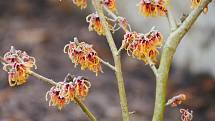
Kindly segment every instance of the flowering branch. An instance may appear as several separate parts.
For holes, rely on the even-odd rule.
[[[129,118],[128,106],[127,102],[125,89],[124,84],[124,80],[122,75],[121,64],[121,59],[120,55],[117,54],[118,51],[116,46],[115,44],[109,28],[107,22],[106,22],[102,7],[100,3],[100,0],[93,0],[93,3],[95,8],[98,13],[100,19],[103,27],[104,27],[106,37],[110,48],[113,56],[116,70],[115,72],[118,83],[119,94],[120,98],[120,102],[122,111],[122,115],[123,121],[127,121],[131,120]]]
[[[154,110],[153,121],[163,121],[166,99],[166,91],[168,76],[170,68],[170,67],[173,57],[174,54],[178,45],[184,36],[188,31],[201,13],[202,13],[203,9],[213,0],[205,0],[200,4],[201,5],[190,13],[190,14],[181,25],[181,26],[171,33],[167,40],[165,44],[162,52],[160,65],[158,71],[158,75],[156,79],[157,84],[156,85],[156,93],[155,106]]]
[[[153,71],[155,75],[156,77],[157,75],[157,68],[156,68],[154,63],[153,63],[149,57],[146,57],[147,62],[148,62],[150,67]],[[117,19],[120,19],[120,16],[118,16],[115,14],[105,6],[103,7],[106,12],[115,20],[117,21]],[[127,24],[129,29],[130,29],[129,31],[121,22],[117,22],[120,27],[126,32],[131,32],[130,25],[128,24]],[[118,50],[117,53],[117,55],[120,55],[121,52],[124,48],[125,44],[123,42],[122,44]]]
[[[76,97],[74,97],[75,102],[80,106],[82,110],[88,117],[91,121],[97,121],[97,120],[94,116],[89,110],[83,102]],[[57,83],[51,79],[49,79],[33,71],[29,70],[28,71],[28,72],[30,75],[35,77],[40,80],[55,86],[57,85]],[[0,56],[0,62],[7,64],[8,63],[5,59],[4,61],[4,58]]]

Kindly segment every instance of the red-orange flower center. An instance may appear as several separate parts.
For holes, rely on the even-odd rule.
[[[169,2],[166,0],[142,0],[138,3],[139,11],[142,15],[143,15],[147,17],[150,16],[163,16],[167,15],[167,11],[166,4]]]

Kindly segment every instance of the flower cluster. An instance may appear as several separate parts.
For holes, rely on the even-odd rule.
[[[129,56],[129,52],[131,52],[134,58],[135,56],[138,59],[142,60],[147,64],[148,64],[147,59],[148,58],[152,60],[154,62],[156,62],[158,53],[159,55],[159,51],[157,49],[162,46],[163,41],[163,37],[161,33],[156,30],[152,29],[149,33],[145,34],[134,32],[126,32],[125,36],[124,34],[124,39],[122,44],[123,44],[125,49],[127,50]]]
[[[88,80],[81,76],[76,77],[72,78],[71,75],[68,75],[63,82],[59,82],[48,91],[46,95],[46,99],[48,102],[48,97],[50,98],[49,101],[49,106],[55,106],[59,109],[62,109],[65,105],[70,103],[70,102],[74,101],[74,98],[77,97],[83,99],[88,95],[89,89],[91,86],[90,82]]]
[[[114,0],[103,0],[103,4],[108,7],[111,11],[115,12],[117,10],[116,5],[116,1]]]
[[[74,38],[74,42],[70,42],[69,44],[65,45],[64,50],[64,52],[68,54],[70,58],[75,65],[75,66],[79,64],[81,65],[81,69],[84,70],[88,68],[91,71],[95,72],[97,76],[98,72],[102,72],[101,66],[100,64],[100,60],[98,56],[97,57],[97,53],[92,47],[92,45],[90,45],[84,42],[78,42],[77,38]]]
[[[73,0],[73,2],[74,4],[82,9],[85,9],[87,6],[87,0]]]
[[[102,35],[105,36],[105,32],[104,27],[103,27],[99,17],[97,13],[93,13],[91,14],[86,17],[86,20],[89,24],[89,28],[88,26],[89,31],[93,31],[93,30],[97,32],[98,35]],[[109,24],[109,29],[114,32],[114,28],[110,23],[109,21],[108,26]]]
[[[25,51],[17,50],[12,46],[11,47],[10,51],[4,54],[4,60],[8,63],[4,63],[3,70],[7,71],[8,73],[8,77],[9,85],[11,86],[20,85],[26,82],[27,79],[29,75],[29,69],[30,71],[32,67],[35,67],[36,69],[35,60],[35,59],[27,54]]]
[[[141,0],[138,4],[137,6],[139,7],[139,12],[143,15],[147,17],[150,16],[163,16],[167,15],[167,10],[166,5],[168,4],[168,0]]]
[[[188,109],[180,109],[181,116],[181,120],[184,121],[191,121],[193,118],[193,112],[192,109],[190,113]]]
[[[191,0],[192,4],[191,7],[192,9],[196,9],[202,2],[202,0]],[[205,7],[203,12],[206,13],[208,12],[208,6]]]

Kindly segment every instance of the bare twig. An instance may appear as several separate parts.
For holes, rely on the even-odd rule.
[[[120,17],[121,16],[118,16],[115,14],[105,6],[103,6],[104,10],[113,18],[114,18],[116,22]],[[118,21],[118,25],[126,32],[129,31],[127,28],[120,23]],[[129,25],[129,27],[130,27],[130,26]]]
[[[107,62],[102,59],[98,57],[98,58],[101,62],[102,63],[113,70],[114,71],[116,71],[116,68],[108,62]]]

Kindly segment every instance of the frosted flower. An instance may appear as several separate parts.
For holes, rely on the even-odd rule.
[[[98,72],[102,72],[100,61],[99,57],[98,56],[96,51],[92,48],[93,46],[88,44],[84,42],[78,42],[76,37],[75,39],[74,37],[74,42],[70,42],[69,44],[65,45],[64,50],[64,52],[68,54],[70,58],[75,65],[76,67],[79,63],[80,65],[82,70],[84,70],[88,69],[96,73],[97,76]]]
[[[25,51],[17,50],[12,46],[9,52],[5,53],[4,55],[4,59],[7,63],[4,64],[3,71],[4,69],[7,73],[8,71],[8,77],[9,85],[12,86],[20,85],[25,83],[29,76],[29,71],[34,67],[36,68],[35,60],[34,57],[29,56]]]
[[[75,78],[74,77],[73,81],[75,85],[76,96],[77,95],[79,97],[84,98],[88,95],[89,89],[91,86],[90,82],[88,80],[81,76],[79,76]]]
[[[139,12],[143,15],[147,17],[152,16],[166,16],[167,14],[167,10],[166,6],[168,2],[168,0],[140,0],[140,1],[137,6],[139,7]]]
[[[85,78],[81,76],[76,77],[72,77],[69,73],[64,80],[63,82],[59,82],[49,90],[46,94],[46,101],[49,101],[49,106],[55,106],[59,109],[61,110],[64,107],[71,102],[73,102],[75,97],[83,99],[88,95],[89,91],[89,89],[91,86],[90,82]]]
[[[102,35],[105,36],[105,32],[104,27],[103,27],[99,17],[97,13],[91,13],[93,14],[89,14],[86,18],[87,23],[89,23],[88,29],[90,30],[88,31],[96,31],[98,35]],[[109,28],[112,32],[114,32],[114,27],[109,23],[108,22]]]
[[[128,53],[131,53],[133,57],[138,58],[136,59],[143,60],[148,65],[147,58],[149,58],[154,62],[156,62],[157,59],[156,59],[159,53],[160,52],[156,49],[160,48],[163,42],[163,37],[161,33],[156,30],[151,30],[149,33],[145,34],[134,32],[126,32],[126,34],[124,36],[123,43],[125,50],[127,50],[128,55],[131,55]]]
[[[48,96],[50,96],[49,105],[50,106],[55,106],[59,109],[61,110],[65,105],[69,103],[69,101],[62,92],[65,90],[62,90],[63,83],[59,82],[56,86],[54,86],[47,92],[46,96],[46,100],[48,100]]]

